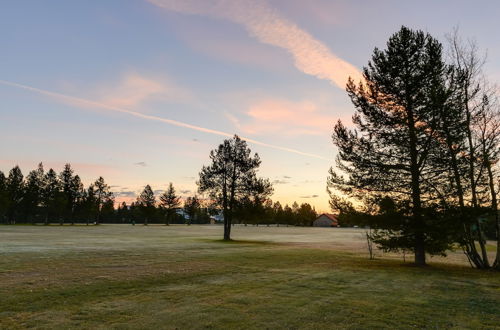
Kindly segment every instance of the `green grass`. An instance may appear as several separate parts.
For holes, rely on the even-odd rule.
[[[464,265],[434,262],[427,268],[418,268],[394,258],[382,258],[370,261],[354,242],[350,252],[344,245],[325,246],[328,241],[351,235],[348,231],[325,232],[306,228],[236,228],[235,241],[224,242],[219,239],[221,228],[206,226],[150,226],[138,229],[131,226],[100,226],[89,228],[40,227],[1,227],[0,233],[0,328],[121,328],[166,329],[290,328],[294,329],[367,328],[494,328],[500,326],[500,273],[473,270]],[[310,245],[316,237],[319,245]]]

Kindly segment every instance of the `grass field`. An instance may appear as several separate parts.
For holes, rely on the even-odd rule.
[[[427,268],[417,268],[402,260],[401,256],[378,253],[377,260],[368,261],[362,230],[282,227],[234,227],[234,242],[225,243],[219,240],[222,235],[222,226],[158,226],[101,225],[97,226],[0,226],[0,328],[141,328],[146,329],[253,328],[266,329],[289,328],[312,329],[337,328],[500,328],[500,273],[472,270],[465,262],[461,253],[452,253],[449,259],[433,258]]]

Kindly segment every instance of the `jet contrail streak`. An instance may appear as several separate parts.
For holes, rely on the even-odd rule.
[[[232,137],[233,134],[221,131],[203,127],[190,124],[179,121],[141,113],[119,107],[112,106],[90,100],[41,89],[34,87],[4,80],[0,80],[0,84],[22,89],[44,95],[63,101],[69,102],[73,104],[78,104],[82,106],[89,106],[95,108],[99,108],[122,113],[148,120],[161,122],[175,126],[186,128],[211,134],[227,137]],[[270,148],[306,156],[320,159],[329,160],[328,158],[318,155],[297,150],[296,149],[279,146],[274,145],[241,136],[240,138],[250,143]]]

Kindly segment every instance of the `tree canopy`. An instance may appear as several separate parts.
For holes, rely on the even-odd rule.
[[[256,199],[264,199],[271,195],[273,190],[269,180],[257,177],[257,170],[261,163],[258,154],[251,155],[251,151],[244,140],[235,135],[232,139],[227,139],[214,150],[210,152],[211,165],[207,166],[203,166],[199,176],[198,184],[200,193],[206,193],[223,209],[224,223],[224,240],[230,240],[231,225],[234,211],[238,204],[249,198]]]

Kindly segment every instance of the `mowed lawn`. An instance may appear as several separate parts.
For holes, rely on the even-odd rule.
[[[101,225],[97,226],[0,226],[0,328],[88,328],[197,329],[204,328],[227,329],[253,329],[412,328],[500,328],[500,273],[473,270],[465,264],[460,252],[453,253],[450,259],[431,259],[430,266],[422,269],[414,267],[399,256],[377,253],[377,260],[368,260],[362,230],[315,228],[234,226],[234,242],[221,242],[222,226]]]

